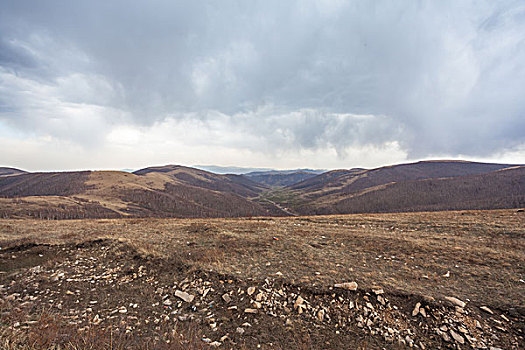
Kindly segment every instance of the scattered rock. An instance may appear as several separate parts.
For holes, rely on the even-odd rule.
[[[479,308],[483,311],[488,313],[492,315],[494,314],[492,310],[486,306],[482,306]]]
[[[444,341],[447,342],[451,342],[452,340],[448,334],[449,333],[443,332],[442,331],[441,335]]]
[[[229,294],[225,293],[227,294],[223,294],[222,297],[222,298],[226,303],[230,303],[232,300]]]
[[[299,295],[296,299],[295,303],[294,304],[294,308],[297,308],[295,309],[302,307],[304,304],[304,299]]]
[[[325,312],[322,308],[317,314],[317,317],[320,322],[322,322],[324,320]]]
[[[464,344],[465,340],[464,339],[461,335],[457,333],[453,330],[452,329],[448,332],[450,332],[450,334],[455,341],[461,344]]]
[[[191,303],[194,299],[194,295],[189,294],[180,290],[176,290],[175,295],[177,297],[188,303]]]
[[[466,305],[466,303],[457,298],[453,297],[446,297],[444,298],[453,304],[461,308],[464,308]]]
[[[358,285],[354,280],[353,282],[349,282],[339,283],[334,285],[335,288],[340,288],[353,291],[356,291],[358,287]]]
[[[101,320],[99,315],[98,314],[93,318],[92,323],[95,325],[97,325],[101,323]]]
[[[357,291],[357,282],[346,282],[333,285],[337,290],[313,283],[313,288],[285,284],[271,275],[262,280],[236,281],[206,273],[184,274],[167,281],[140,274],[140,269],[130,264],[113,265],[101,264],[96,274],[87,275],[80,259],[79,269],[72,271],[63,267],[45,270],[43,278],[50,280],[52,275],[58,276],[58,271],[65,270],[67,275],[64,279],[54,284],[56,290],[32,282],[11,289],[7,283],[0,285],[0,304],[10,299],[22,308],[29,309],[32,301],[45,299],[49,306],[55,310],[63,307],[62,313],[67,315],[67,323],[80,325],[80,332],[102,323],[106,330],[111,324],[117,332],[138,333],[143,329],[155,327],[159,341],[164,336],[169,338],[163,327],[177,321],[195,321],[204,327],[209,337],[203,336],[207,345],[215,347],[231,347],[255,339],[261,343],[261,348],[267,345],[258,339],[258,332],[266,326],[267,316],[273,317],[275,324],[291,332],[307,327],[316,328],[311,334],[318,334],[326,331],[340,335],[358,331],[362,337],[370,337],[403,347],[420,349],[449,348],[472,348],[487,349],[492,344],[501,344],[510,348],[520,348],[519,338],[515,337],[515,327],[520,321],[514,310],[508,310],[509,317],[500,314],[500,309],[495,313],[486,306],[474,309],[465,309],[466,303],[454,297],[446,297],[447,305],[441,305],[424,296],[402,298],[394,294],[386,297],[385,292],[379,285],[356,293],[347,293],[342,290]],[[109,287],[131,283],[134,278],[147,285],[151,299],[138,305],[133,303],[133,297],[126,298],[125,307],[118,304],[119,299],[108,300],[103,294],[99,303],[89,300],[95,297],[99,282]],[[94,294],[84,294],[84,290],[74,290],[72,282],[86,281],[94,285],[86,287]],[[480,309],[494,316],[481,327]],[[16,324],[22,330],[29,329],[31,320]],[[254,327],[250,330],[247,320],[251,321]],[[327,342],[325,348],[334,346]],[[72,299],[63,295],[75,295]]]
[[[412,316],[414,317],[418,315],[420,311],[420,308],[421,304],[419,301],[415,306],[412,312]]]

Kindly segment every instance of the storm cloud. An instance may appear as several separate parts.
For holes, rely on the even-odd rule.
[[[0,148],[0,163],[32,168],[38,159],[48,159],[52,164],[37,167],[81,167],[74,156],[59,155],[66,150],[83,155],[86,166],[98,167],[119,166],[115,158],[126,159],[125,168],[161,162],[194,164],[215,162],[223,165],[348,167],[433,157],[492,159],[504,154],[525,155],[525,4],[521,1],[271,1],[31,1],[19,0],[0,4]],[[131,152],[141,159],[123,156]]]

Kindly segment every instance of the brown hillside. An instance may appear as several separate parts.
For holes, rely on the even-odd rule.
[[[386,212],[444,210],[479,209],[512,208],[519,208],[525,206],[525,167],[515,167],[500,170],[485,174],[448,178],[428,179],[398,182],[372,187],[352,194],[338,193],[321,197],[302,207],[295,209],[303,213],[348,213],[371,212]]]
[[[90,174],[89,170],[82,172],[68,172],[46,173],[26,173],[4,177],[0,177],[0,197],[13,197],[36,196],[69,196],[83,193],[86,189],[86,182]]]
[[[486,173],[505,168],[511,167],[513,165],[469,162],[459,161],[420,161],[422,162],[389,166],[368,170],[355,169],[347,170],[339,170],[323,174],[301,183],[292,186],[291,189],[299,189],[307,194],[309,198],[317,198],[328,194],[341,192],[346,194],[358,192],[364,189],[393,182],[398,182],[434,178],[465,176]]]
[[[220,175],[201,170],[174,165],[147,168],[131,173],[119,171],[102,171],[27,173],[0,176],[0,217],[32,217],[52,219],[137,217],[170,217],[187,218],[212,217],[281,216],[304,214],[321,214],[431,210],[512,208],[523,205],[523,167],[501,171],[510,165],[476,163],[452,161],[430,161],[365,170],[361,169],[331,171],[283,189],[273,190],[242,175]]]
[[[234,175],[228,174],[226,175],[216,174],[202,170],[188,167],[173,165],[167,165],[169,166],[153,167],[146,168],[133,172],[137,175],[158,174],[163,174],[177,181],[193,186],[216,191],[231,192],[246,197],[254,197],[267,188],[267,187],[258,183],[254,182],[247,178],[241,175]]]
[[[4,197],[0,210],[0,217],[76,218],[125,217],[129,216],[138,217],[152,216],[159,217],[228,217],[269,215],[279,213],[279,209],[264,207],[250,199],[262,191],[262,186],[240,176],[218,175],[195,169],[182,167],[173,167],[157,172],[157,168],[145,169],[134,174],[116,171],[71,172],[65,173],[31,173],[0,178],[0,197]]]
[[[289,189],[296,190],[302,190],[309,191],[318,190],[322,189],[326,187],[332,187],[339,186],[340,178],[346,176],[352,176],[366,171],[366,169],[356,168],[348,170],[342,169],[334,170],[323,173],[316,176],[300,182],[293,185],[289,187]]]
[[[273,187],[280,187],[291,186],[295,184],[317,176],[317,174],[309,172],[301,171],[290,173],[278,173],[248,174],[244,175],[251,180],[261,184]]]
[[[0,176],[5,176],[16,175],[26,173],[25,171],[19,169],[7,167],[0,167]]]

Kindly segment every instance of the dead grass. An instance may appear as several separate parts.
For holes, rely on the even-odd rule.
[[[146,341],[142,338],[133,337],[121,332],[114,332],[111,326],[109,329],[96,326],[79,329],[76,325],[71,325],[61,316],[51,311],[44,311],[37,315],[28,315],[12,310],[5,312],[11,308],[4,304],[2,308],[2,316],[0,320],[0,348],[6,350],[87,350],[122,350],[129,349],[148,350],[152,349],[167,350],[198,350],[207,348],[200,339],[200,332],[195,324],[184,324],[178,323],[172,328],[165,327],[159,333],[166,336],[156,341]],[[18,324],[16,328],[10,325]]]
[[[66,266],[76,275],[75,260],[89,261],[91,257],[99,257],[90,274],[100,276],[104,273],[119,273],[119,283],[93,289],[88,282],[65,282],[59,289],[64,309],[43,310],[36,308],[28,315],[17,313],[10,304],[0,305],[0,348],[16,350],[37,349],[127,349],[194,349],[209,348],[202,341],[200,331],[210,337],[208,325],[178,322],[174,317],[169,324],[136,326],[132,337],[107,326],[86,328],[86,323],[70,325],[67,318],[70,308],[77,308],[77,294],[68,296],[66,290],[79,290],[88,295],[83,301],[97,299],[99,309],[113,310],[125,301],[140,300],[141,307],[132,312],[148,317],[152,315],[157,285],[152,283],[153,275],[160,285],[170,286],[176,278],[213,280],[213,286],[238,285],[239,289],[269,278],[313,294],[324,293],[330,298],[330,288],[335,282],[358,281],[360,293],[366,294],[373,286],[381,286],[391,298],[410,299],[409,307],[423,296],[431,296],[439,300],[446,296],[454,296],[464,300],[469,299],[469,306],[487,305],[492,309],[515,317],[516,323],[523,319],[525,297],[523,287],[525,252],[525,227],[523,214],[512,210],[458,212],[329,216],[285,218],[217,219],[176,220],[172,219],[124,219],[55,221],[23,220],[0,220],[0,268],[3,285],[18,284],[9,291],[24,294],[25,282],[17,276],[30,276],[32,267],[39,265],[57,272]],[[261,316],[256,340],[245,338],[252,349],[260,342],[264,348],[305,349],[334,348],[338,344],[324,345],[326,341],[333,341],[333,332],[323,332],[310,323],[294,324],[293,329],[274,330],[272,317]],[[357,336],[351,346],[358,349],[380,348],[375,338]],[[135,284],[126,282],[137,270],[143,264],[149,272],[147,281]],[[39,291],[55,285],[47,278],[39,281],[40,285],[30,287]],[[223,334],[236,334],[234,325]],[[249,348],[239,341],[234,349]],[[115,320],[111,327],[119,327],[121,320]],[[107,253],[105,260],[100,257],[103,250]],[[33,243],[46,244],[31,247]]]
[[[116,239],[125,242],[146,257],[170,258],[199,269],[260,280],[281,273],[282,278],[293,283],[301,281],[317,286],[328,286],[336,282],[355,280],[363,287],[379,285],[393,292],[428,295],[439,299],[451,295],[498,307],[525,307],[525,297],[522,280],[525,275],[525,215],[514,210],[496,210],[491,211],[441,212],[390,214],[369,214],[284,218],[218,219],[123,219],[58,221],[36,220],[0,220],[0,243],[3,249],[12,242],[32,242],[52,244],[75,243],[102,238]],[[450,277],[444,277],[448,270]]]
[[[20,312],[18,308],[13,308],[9,303],[5,303],[0,306],[0,348],[4,350],[122,350],[130,349],[145,350],[198,350],[209,349],[208,345],[202,341],[202,332],[196,323],[176,323],[172,327],[165,325],[157,332],[161,336],[156,340],[146,340],[141,337],[132,336],[121,332],[114,332],[112,327],[106,328],[96,326],[81,328],[77,326],[68,324],[62,316],[49,310],[43,311],[36,315],[31,315]],[[276,344],[270,349],[283,350],[291,349],[302,350],[309,350],[314,349],[309,334],[304,332],[299,332],[292,338],[292,343],[285,347]],[[245,344],[237,344],[235,348],[241,350],[249,349]],[[367,349],[366,341],[356,349]]]

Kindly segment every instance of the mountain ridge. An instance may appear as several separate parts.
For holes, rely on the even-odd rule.
[[[354,168],[334,170],[317,175],[307,172],[254,174],[256,175],[219,174],[180,165],[153,166],[137,170],[132,173],[119,171],[24,172],[9,167],[9,173],[0,177],[0,217],[33,217],[57,219],[118,217],[174,217],[179,218],[306,215],[311,214],[339,214],[359,212],[467,209],[478,208],[504,208],[524,206],[523,196],[525,191],[525,168],[519,165],[437,160],[394,165],[371,169]],[[492,188],[502,188],[500,196]],[[491,205],[490,196],[497,198]]]

